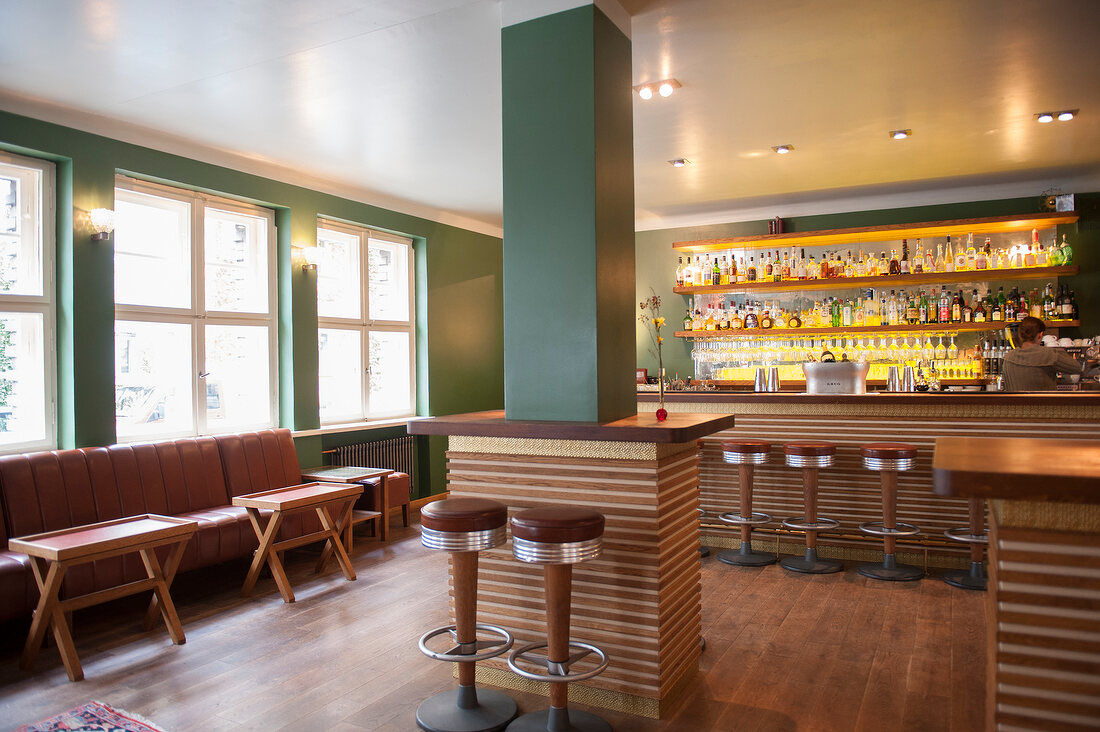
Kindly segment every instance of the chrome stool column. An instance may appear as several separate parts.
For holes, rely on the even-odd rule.
[[[567,704],[568,682],[591,678],[603,672],[609,663],[607,655],[593,644],[570,640],[570,628],[572,565],[597,558],[600,554],[605,521],[601,514],[585,509],[569,507],[548,507],[524,510],[511,518],[514,556],[521,561],[544,565],[547,629],[547,641],[531,643],[514,650],[508,660],[509,667],[520,677],[550,683],[550,708],[521,716],[508,726],[508,732],[610,732],[611,726],[600,717],[580,710],[570,710]],[[596,667],[580,672],[571,670],[571,666],[592,653],[598,659]],[[533,671],[520,667],[520,662],[545,670]],[[545,656],[530,653],[541,648],[548,649]]]
[[[835,444],[821,441],[803,441],[784,444],[785,459],[788,466],[802,469],[804,494],[805,516],[788,518],[780,523],[785,527],[805,532],[806,538],[806,549],[804,557],[784,557],[779,564],[786,569],[803,573],[822,574],[838,572],[844,568],[838,560],[819,558],[817,554],[817,532],[834,529],[841,525],[837,520],[817,516],[817,501],[818,469],[832,465],[836,449]]]
[[[988,544],[988,530],[984,528],[984,498],[969,498],[969,527],[948,529],[944,533],[949,540],[970,543],[971,565],[969,571],[953,571],[943,574],[943,580],[948,584],[960,588],[981,591],[986,591],[988,578],[983,563],[983,546]]]
[[[475,685],[476,662],[501,655],[512,647],[514,639],[508,631],[497,626],[476,623],[478,552],[506,543],[507,507],[497,502],[480,498],[450,498],[426,504],[421,510],[422,544],[427,548],[451,552],[455,611],[455,625],[434,629],[423,635],[418,644],[421,652],[433,659],[459,663],[459,689],[439,693],[422,702],[416,712],[417,725],[428,732],[495,732],[503,729],[518,714],[515,702],[503,693],[488,689],[478,690]],[[447,651],[432,651],[426,643],[433,638],[445,634],[451,636],[455,645]],[[496,636],[495,640],[477,640],[477,630]]]
[[[748,439],[723,441],[722,446],[725,463],[737,464],[739,480],[739,513],[728,512],[720,515],[719,519],[725,523],[740,527],[741,542],[739,551],[727,550],[718,553],[717,559],[727,564],[739,566],[764,566],[775,563],[776,559],[773,555],[752,551],[751,534],[753,526],[766,524],[772,522],[772,517],[764,513],[753,513],[752,506],[753,477],[755,465],[766,463],[771,446],[767,441]]]
[[[910,581],[922,579],[924,571],[916,566],[897,564],[895,554],[897,537],[920,534],[920,528],[912,524],[896,521],[897,483],[897,472],[912,469],[918,451],[914,445],[903,443],[872,443],[862,446],[860,450],[864,466],[868,470],[879,471],[881,478],[883,514],[883,521],[862,523],[859,527],[862,532],[870,535],[884,537],[884,557],[881,564],[869,563],[858,565],[858,573],[869,578],[887,581]]]
[[[700,557],[708,557],[710,554],[710,548],[704,543],[702,543],[702,536],[700,536],[700,542],[699,551]],[[701,528],[702,521],[706,516],[706,511],[701,507],[697,509]]]

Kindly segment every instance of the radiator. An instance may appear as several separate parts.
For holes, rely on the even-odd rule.
[[[362,467],[385,468],[409,474],[411,483],[414,474],[415,454],[415,438],[410,435],[396,438],[348,445],[325,451],[330,456],[331,464]]]

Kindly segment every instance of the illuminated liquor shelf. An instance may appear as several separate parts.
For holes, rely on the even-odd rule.
[[[722,338],[752,336],[756,337],[839,336],[874,334],[940,332],[948,333],[994,331],[1002,330],[1006,325],[1012,325],[1016,322],[989,321],[978,323],[941,323],[838,327],[814,327],[754,329],[683,331],[676,331],[674,336],[693,339]],[[1048,330],[1069,327],[1076,327],[1081,324],[1079,320],[1050,320],[1045,322]]]

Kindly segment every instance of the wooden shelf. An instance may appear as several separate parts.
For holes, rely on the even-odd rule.
[[[832,327],[815,327],[697,331],[675,331],[674,336],[693,339],[724,338],[749,336],[766,337],[831,335],[840,336],[885,333],[916,333],[934,331],[974,332],[1002,330],[1006,324],[1011,325],[1016,322],[989,321],[982,323],[934,323],[913,325]],[[1080,322],[1076,320],[1047,320],[1047,330],[1079,326]]]
[[[750,250],[831,245],[857,245],[863,243],[948,236],[960,236],[970,233],[980,235],[1026,231],[1036,228],[1049,228],[1062,224],[1076,223],[1080,216],[1075,212],[1055,212],[993,217],[948,220],[909,224],[895,224],[878,226],[736,237],[716,239],[674,242],[673,249],[690,252],[707,252],[731,249]]]
[[[1036,267],[1013,269],[994,269],[944,273],[939,272],[904,275],[885,275],[865,277],[804,280],[782,280],[778,282],[747,282],[728,285],[714,285],[674,287],[673,292],[680,294],[708,294],[816,290],[837,290],[873,287],[877,289],[932,284],[951,284],[967,282],[981,282],[1023,279],[1044,279],[1062,276],[1072,276],[1079,273],[1079,265]]]

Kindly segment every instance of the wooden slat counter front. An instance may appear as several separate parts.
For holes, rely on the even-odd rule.
[[[991,505],[990,574],[988,604],[987,729],[1100,729],[1100,440],[998,439],[968,438],[936,441],[934,468],[935,492],[942,496],[988,498]]]
[[[714,547],[738,547],[738,529],[723,526],[715,516],[738,508],[737,470],[722,461],[720,442],[731,437],[766,439],[774,443],[770,464],[757,466],[754,481],[754,508],[778,519],[802,514],[801,476],[783,464],[782,442],[803,439],[821,439],[836,442],[838,449],[835,466],[819,472],[819,513],[842,522],[842,532],[821,535],[821,555],[870,562],[881,558],[881,541],[859,534],[858,524],[881,519],[879,474],[864,469],[857,450],[862,443],[899,440],[917,445],[920,451],[914,470],[899,474],[898,519],[920,526],[922,534],[899,543],[899,561],[963,569],[970,565],[966,547],[943,538],[944,529],[968,526],[967,499],[937,497],[932,494],[932,456],[935,439],[975,436],[1033,437],[1040,436],[1061,439],[1087,439],[1100,437],[1100,394],[1095,392],[1034,394],[983,393],[828,395],[787,393],[757,394],[748,392],[673,392],[665,395],[670,418],[679,412],[734,414],[736,427],[703,438],[700,471],[701,506],[709,513],[704,526],[704,541]],[[802,537],[781,531],[774,524],[754,530],[754,547],[761,551],[774,551],[777,537],[783,554],[802,553]],[[639,410],[655,410],[656,393],[640,393]]]
[[[701,591],[698,552],[698,453],[695,440],[733,425],[731,416],[671,414],[666,422],[657,423],[653,411],[607,424],[508,421],[500,411],[409,422],[409,433],[448,435],[448,488],[452,496],[477,496],[500,501],[514,511],[557,503],[580,505],[604,513],[606,524],[601,558],[574,566],[571,637],[598,645],[612,658],[608,670],[593,679],[570,685],[570,696],[582,703],[658,718],[698,668],[701,625]],[[546,638],[542,567],[514,560],[510,544],[482,553],[479,563],[478,622],[500,625],[514,632],[517,646]],[[545,693],[545,685],[529,682],[510,672],[499,657],[478,665],[479,682]]]

